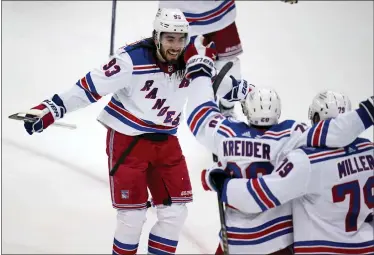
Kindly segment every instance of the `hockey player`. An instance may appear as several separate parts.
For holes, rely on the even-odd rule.
[[[184,50],[189,40],[189,25],[182,12],[176,9],[159,9],[154,22],[154,28],[152,37],[121,48],[117,52],[107,63],[87,73],[67,92],[57,94],[32,108],[38,112],[38,119],[33,123],[25,122],[25,128],[29,134],[39,133],[68,113],[90,105],[109,93],[114,94],[97,119],[108,129],[107,134],[106,150],[110,171],[117,163],[115,175],[109,177],[112,203],[117,212],[117,225],[114,236],[113,254],[136,254],[143,224],[145,222],[148,196],[147,185],[153,198],[153,203],[156,207],[158,220],[150,231],[148,245],[148,252],[154,254],[174,254],[178,243],[179,235],[187,215],[187,208],[185,204],[192,201],[192,191],[186,163],[176,136],[182,110],[188,96],[196,92],[190,89],[188,80],[184,78],[185,69]],[[128,153],[123,161],[119,158]],[[189,47],[195,47],[191,43]]]
[[[191,27],[191,36],[195,37],[199,35],[204,35],[204,44],[214,42],[217,52],[217,57],[215,61],[215,66],[218,71],[229,61],[233,62],[233,65],[228,74],[240,79],[241,75],[240,56],[243,52],[239,33],[235,22],[236,14],[236,5],[234,0],[225,0],[221,1],[193,1],[192,5],[190,1],[159,1],[159,7],[176,8],[180,9],[184,14]],[[225,105],[225,101],[222,102],[218,96],[217,101],[224,116],[235,116],[235,104]]]
[[[347,147],[330,149],[324,148],[303,147],[290,152],[285,159],[277,163],[272,174],[248,180],[223,178],[224,174],[211,176],[211,184],[221,193],[224,202],[246,213],[256,213],[265,212],[272,207],[278,206],[277,208],[292,203],[294,242],[294,254],[374,254],[374,227],[373,220],[374,198],[374,144],[367,139],[358,138]],[[327,120],[344,111],[349,111],[349,99],[337,93],[327,91],[316,96],[310,108],[309,115],[311,120],[314,125],[320,120]],[[374,111],[372,100],[361,103],[362,108],[371,109],[371,115]],[[264,206],[268,198],[272,203],[271,207]],[[224,173],[224,169],[216,169],[215,172],[220,171]],[[267,194],[263,198],[262,194]]]
[[[245,123],[225,118],[221,115],[214,101],[213,91],[209,83],[209,72],[203,72],[190,68],[190,63],[194,64],[197,59],[203,59],[207,64],[210,59],[199,56],[193,56],[187,63],[187,74],[192,77],[191,86],[196,86],[201,92],[188,101],[187,108],[188,123],[192,132],[199,141],[219,156],[220,160],[219,164],[221,168],[226,169],[236,178],[248,178],[255,177],[259,174],[268,174],[272,172],[274,162],[282,155],[280,151],[306,144],[316,146],[328,146],[335,147],[350,144],[360,133],[373,124],[373,107],[365,109],[364,104],[372,105],[371,100],[367,101],[354,112],[347,113],[335,119],[321,122],[307,130],[305,125],[290,120],[277,124],[280,114],[280,100],[274,90],[256,89],[247,96],[244,106],[245,113],[251,126]],[[261,214],[247,214],[229,206],[226,211],[226,223],[228,230],[230,253],[263,254],[274,253],[292,244],[292,225],[291,206],[287,205]],[[244,99],[249,90],[254,90],[245,80],[235,85],[228,97]],[[212,188],[210,178],[216,171],[203,171],[202,178],[206,189]],[[278,202],[264,193],[260,193],[264,200],[263,207],[272,207]],[[205,65],[206,71],[214,65]],[[222,172],[217,172],[217,178],[221,177]],[[221,253],[217,249],[217,254]]]
[[[230,72],[230,74],[239,79],[241,75],[240,65],[240,61],[238,57],[242,52],[241,42],[235,21],[236,15],[236,6],[234,0],[226,0],[222,1],[195,1],[192,3],[188,1],[159,1],[159,8],[176,8],[181,10],[184,14],[191,27],[191,36],[203,35],[207,43],[214,42],[217,50],[217,59],[215,63],[217,70],[221,69],[225,63],[231,60],[234,64]]]

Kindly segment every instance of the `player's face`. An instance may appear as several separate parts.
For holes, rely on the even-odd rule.
[[[178,33],[162,33],[160,40],[161,46],[161,50],[160,50],[162,55],[165,59],[166,61],[171,62],[176,61],[180,55],[181,55],[186,44],[186,34]]]

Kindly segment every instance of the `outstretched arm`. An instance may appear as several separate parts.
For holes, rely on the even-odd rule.
[[[373,125],[374,121],[374,115],[373,96],[367,100],[360,103],[359,108],[353,111],[338,115],[336,118],[320,121],[304,132],[299,141],[297,147],[303,146],[324,147],[330,147],[335,148],[347,146],[351,143],[365,130]]]
[[[308,156],[301,150],[296,150],[289,153],[285,159],[276,166],[272,174],[263,176],[258,178],[244,179],[226,179],[224,184],[222,194],[222,201],[245,213],[259,213],[283,204],[295,198],[302,196],[306,194],[311,172],[311,166]]]

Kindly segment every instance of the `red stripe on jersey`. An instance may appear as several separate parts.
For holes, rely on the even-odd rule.
[[[265,204],[268,208],[273,208],[275,206],[268,198],[260,186],[259,182],[257,178],[253,178],[255,179],[251,179],[251,181],[255,190],[259,196],[260,198]]]
[[[338,149],[340,150],[336,150],[328,152],[315,154],[312,154],[308,156],[310,158],[308,159],[313,159],[315,158],[327,156],[332,154],[336,154],[346,151],[343,149]]]
[[[271,135],[272,136],[280,136],[287,133],[290,133],[290,130],[287,130],[279,133],[275,133],[270,131],[265,132],[263,136]]]
[[[232,136],[235,136],[235,134],[230,130],[226,127],[222,125],[221,124],[220,128],[227,132]]]
[[[90,91],[89,87],[86,80],[86,77],[84,77],[81,79],[81,83],[84,88],[94,97],[96,101],[100,100],[102,97],[99,95]]]
[[[119,107],[110,101],[108,104],[110,107],[118,112],[128,119],[132,121],[141,126],[157,129],[166,130],[170,130],[175,128],[176,127],[171,127],[159,125],[152,125],[148,124],[142,120],[136,117],[123,109]]]
[[[134,71],[135,70],[144,70],[158,68],[158,66],[154,64],[153,65],[149,65],[133,66]]]
[[[196,125],[199,120],[210,108],[211,107],[206,107],[202,109],[201,109],[194,117],[190,125],[190,129],[193,133],[193,131]]]
[[[189,23],[195,21],[200,21],[207,20],[211,18],[219,15],[231,7],[234,3],[234,1],[231,1],[227,3],[224,7],[209,15],[204,17],[192,18],[187,18],[187,20]]]
[[[324,121],[321,121],[316,128],[314,132],[312,142],[312,146],[318,146],[321,134],[323,123],[324,125]]]
[[[259,232],[253,233],[234,233],[228,232],[228,238],[237,239],[243,239],[247,240],[250,239],[254,239],[262,237],[267,235],[273,232],[275,232],[279,230],[288,228],[293,226],[292,221],[290,220],[286,222],[282,222],[268,228]]]

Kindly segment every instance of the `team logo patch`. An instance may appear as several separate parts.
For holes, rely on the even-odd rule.
[[[121,190],[121,198],[124,199],[128,199],[129,197],[129,190]]]

